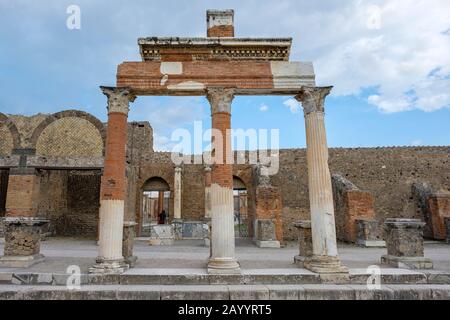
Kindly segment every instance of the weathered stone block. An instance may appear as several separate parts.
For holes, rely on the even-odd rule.
[[[384,255],[381,260],[383,264],[387,264],[398,268],[421,269],[428,269],[432,268],[432,264],[431,260],[424,258],[423,229],[426,224],[416,219],[388,219],[385,221],[386,231],[386,238],[388,253],[385,257]]]
[[[363,247],[385,247],[386,245],[385,241],[383,240],[382,235],[378,221],[374,220],[364,219],[356,219],[356,225],[357,231],[356,244]]]
[[[8,217],[4,219],[5,231],[5,236],[4,257],[0,258],[0,266],[9,267],[28,267],[36,263],[43,261],[43,257],[40,253],[41,226],[49,222],[45,220],[37,218],[19,217]]]
[[[255,236],[256,234],[255,242],[258,247],[273,248],[279,248],[280,244],[276,236],[276,223],[275,219],[257,219],[255,222]]]
[[[168,245],[173,245],[175,237],[173,225],[152,225],[150,231],[150,236],[149,245],[163,246]]]
[[[126,263],[130,266],[128,267],[134,267],[136,263],[137,259],[137,258],[133,253],[134,247],[135,229],[136,223],[132,222],[126,222],[124,223],[123,232],[122,252]]]
[[[313,254],[312,238],[311,227],[311,221],[303,220],[293,224],[298,230],[299,254],[298,256],[294,257],[294,262],[303,268],[303,263],[306,257],[311,257]]]

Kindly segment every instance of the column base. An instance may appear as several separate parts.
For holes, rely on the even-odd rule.
[[[128,257],[124,259],[125,265],[126,263],[129,267],[130,268],[134,268],[136,265],[138,258],[138,257],[133,255],[133,256]]]
[[[89,269],[89,273],[92,274],[121,274],[129,269],[129,265],[124,261],[126,260],[109,260],[97,259],[96,264]]]
[[[325,256],[313,256],[309,257],[305,257],[305,259],[303,262],[304,268],[316,273],[323,274],[348,274],[349,272],[347,268],[341,264],[341,260],[337,257]]]
[[[381,257],[381,264],[392,266],[396,268],[413,269],[411,270],[418,269],[433,269],[433,264],[432,260],[424,257],[400,257],[394,256],[386,255]]]
[[[0,257],[0,267],[9,268],[27,268],[44,261],[45,259],[44,255],[40,254],[34,254],[36,255],[24,256],[6,256]]]
[[[298,255],[294,257],[294,265],[295,263],[298,267],[303,268],[305,267],[304,264],[307,259],[311,257],[307,257]]]
[[[214,259],[210,259],[207,266],[207,270],[208,274],[241,274],[240,264],[235,260],[237,259],[227,258],[212,258]]]

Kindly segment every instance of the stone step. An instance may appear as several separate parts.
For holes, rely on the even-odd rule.
[[[89,285],[83,286],[79,289],[71,290],[63,286],[22,286],[0,285],[0,300],[242,300],[382,300],[450,300],[450,285],[384,285],[375,290],[370,290],[364,285],[189,285]]]
[[[83,285],[209,285],[291,285],[314,284],[366,284],[370,275],[366,269],[350,269],[349,277],[344,277],[337,275],[322,276],[304,269],[254,269],[244,270],[238,275],[209,275],[204,269],[131,269],[122,274],[108,275],[80,274],[80,280]],[[380,283],[385,284],[450,284],[450,272],[430,271],[415,271],[400,269],[380,269]],[[0,284],[9,285],[44,285],[65,286],[70,276],[69,274],[59,273],[36,273],[16,270],[0,272]]]

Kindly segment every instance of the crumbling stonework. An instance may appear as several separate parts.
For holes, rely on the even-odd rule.
[[[421,215],[426,224],[424,233],[425,237],[440,240],[446,240],[445,217],[450,215],[450,192],[443,190],[435,191],[428,183],[413,183],[412,189],[413,197],[415,201],[418,215]]]
[[[313,256],[312,232],[311,227],[311,221],[307,220],[302,220],[294,223],[294,227],[298,229],[299,255],[294,258],[294,262],[302,268],[305,260],[306,259]]]
[[[431,269],[433,266],[431,260],[424,258],[423,227],[426,224],[417,219],[387,219],[385,223],[386,229],[387,256],[382,256],[382,263],[397,267],[401,267],[413,269]]]
[[[355,219],[357,233],[356,240],[356,244],[363,247],[384,247],[385,243],[383,235],[383,230],[380,225],[379,221],[368,219]]]
[[[40,253],[40,228],[41,224],[38,224],[16,221],[5,222],[5,239],[4,256],[32,256]]]
[[[373,219],[375,215],[374,208],[374,200],[370,193],[362,191],[356,186],[345,178],[338,174],[334,174],[332,177],[333,193],[335,212],[336,219],[337,239],[352,243],[356,242],[358,231],[356,221],[358,219]]]

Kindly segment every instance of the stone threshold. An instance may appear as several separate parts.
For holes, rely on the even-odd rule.
[[[320,275],[304,269],[251,269],[243,270],[241,274],[225,275],[208,274],[205,269],[143,269],[138,268],[129,270],[122,274],[101,275],[91,274],[80,274],[81,285],[292,285],[315,284],[366,284],[370,276],[365,269],[350,269],[349,277],[342,277],[342,275]],[[450,271],[415,271],[403,269],[381,269],[381,284],[445,284],[450,285]],[[38,285],[65,286],[71,275],[63,273],[45,273],[21,271],[16,269],[11,269],[0,272],[0,285]]]
[[[128,285],[124,286],[116,285],[88,285],[72,291],[65,287],[45,286],[0,286],[0,300],[242,300],[381,300],[450,300],[450,285],[382,285],[379,289],[370,290],[364,285],[193,285],[189,286],[183,285]]]

